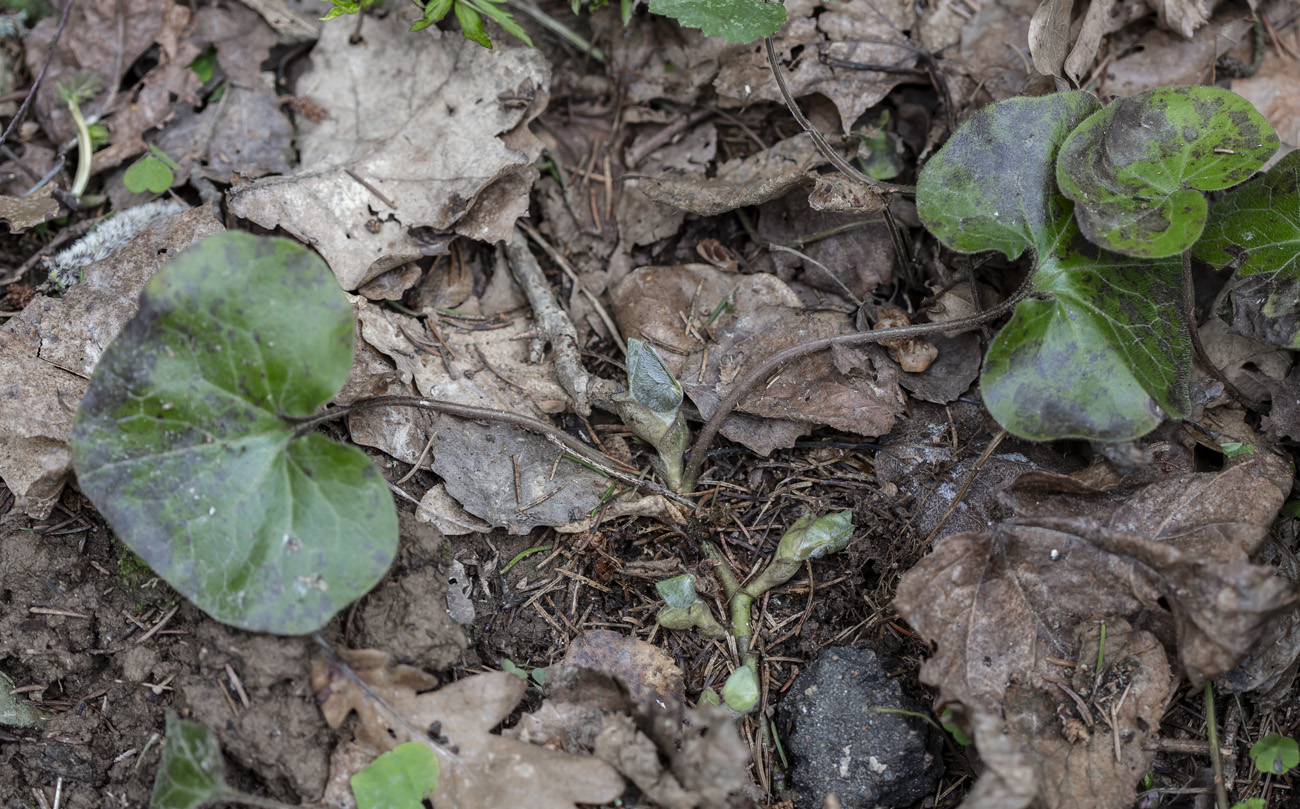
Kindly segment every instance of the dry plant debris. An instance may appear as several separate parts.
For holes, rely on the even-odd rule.
[[[1290,464],[1261,446],[1258,452],[1229,460],[1221,472],[1165,472],[1180,460],[1177,453],[1136,475],[1122,479],[1105,462],[1070,476],[1041,473],[1024,474],[1001,495],[1016,515],[987,532],[951,535],[902,578],[896,603],[901,615],[939,648],[922,667],[921,679],[939,688],[939,702],[960,704],[989,771],[965,806],[1128,807],[1153,755],[1142,746],[1156,732],[1168,701],[1182,675],[1198,685],[1241,664],[1271,622],[1300,603],[1300,591],[1269,567],[1249,563],[1292,485]]]
[[[491,672],[463,679],[434,690],[438,680],[417,669],[392,663],[388,654],[368,649],[343,653],[341,658],[366,685],[365,689],[337,664],[318,659],[312,667],[312,685],[330,727],[339,728],[351,712],[358,714],[352,744],[363,747],[370,759],[407,741],[429,742],[433,735],[442,775],[433,799],[440,806],[465,809],[490,806],[509,806],[524,809],[572,809],[577,804],[601,804],[621,796],[625,784],[617,771],[599,760],[530,744],[490,732],[512,712],[529,687],[525,680],[509,673]],[[333,773],[332,780],[344,779],[343,773]]]
[[[547,104],[550,69],[536,50],[500,44],[492,52],[454,35],[430,48],[426,36],[407,36],[407,29],[419,16],[418,8],[396,11],[382,19],[366,18],[364,39],[352,45],[349,25],[326,26],[313,52],[313,71],[302,79],[298,92],[324,108],[329,116],[318,123],[302,123],[301,166],[295,175],[263,179],[231,189],[229,201],[232,212],[268,228],[279,227],[317,248],[349,291],[386,271],[422,256],[421,247],[410,235],[410,229],[428,227],[491,242],[509,237],[516,219],[525,212],[541,144],[526,126]]]
[[[136,312],[139,292],[160,266],[188,246],[222,229],[209,208],[201,207],[169,217],[154,224],[122,250],[86,267],[84,280],[57,298],[37,295],[18,316],[0,326],[0,366],[5,370],[4,396],[0,396],[0,475],[28,514],[39,519],[49,516],[71,471],[70,438],[75,407],[103,350]]]

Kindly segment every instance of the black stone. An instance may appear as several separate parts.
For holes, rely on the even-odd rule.
[[[903,694],[899,685],[888,677],[873,651],[838,646],[824,650],[803,674],[799,675],[778,706],[778,724],[785,749],[792,759],[792,780],[804,808],[821,809],[825,794],[834,792],[845,809],[909,806],[932,794],[943,769],[941,757],[942,741],[936,729],[919,717],[874,711],[876,707],[926,713],[925,709]]]

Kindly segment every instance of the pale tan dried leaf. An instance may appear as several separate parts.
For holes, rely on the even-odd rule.
[[[100,355],[137,310],[139,291],[161,265],[186,247],[222,229],[208,207],[188,210],[156,221],[122,250],[85,268],[83,280],[58,299],[37,295],[20,314],[0,326],[0,367],[4,368],[4,381],[0,388],[0,474],[29,516],[40,519],[49,515],[71,469],[71,455],[67,445],[76,409]]]
[[[1045,76],[1061,76],[1069,45],[1071,17],[1074,0],[1043,0],[1031,18],[1029,26],[1028,45],[1035,69]]]
[[[265,178],[230,190],[230,210],[265,227],[280,227],[318,249],[348,291],[385,271],[422,255],[409,230],[425,226],[488,240],[508,239],[516,217],[523,213],[541,145],[526,126],[546,105],[550,71],[537,50],[501,43],[489,51],[451,32],[439,40],[436,27],[414,37],[406,30],[419,16],[419,8],[405,7],[382,18],[368,17],[363,42],[350,44],[351,26],[326,26],[312,56],[313,70],[300,81],[299,94],[310,97],[328,111],[330,117],[317,124],[306,123],[299,144],[303,162],[294,177]],[[529,99],[520,105],[502,95]],[[382,211],[377,232],[372,221]]]
[[[350,712],[357,712],[356,739],[379,754],[407,741],[429,741],[411,730],[433,728],[442,741],[435,747],[442,774],[432,799],[440,808],[467,809],[495,806],[523,809],[572,809],[575,804],[598,804],[616,799],[623,791],[624,781],[613,768],[598,759],[556,751],[493,734],[491,730],[509,716],[528,688],[526,680],[501,671],[475,675],[429,692],[437,680],[414,668],[393,664],[386,654],[370,650],[343,652],[341,657],[385,704],[378,703],[338,667],[317,659],[312,668],[312,685],[329,726],[338,728]]]
[[[61,204],[51,196],[54,186],[46,186],[42,191],[29,197],[0,196],[0,221],[7,222],[11,233],[20,233],[58,216]]]

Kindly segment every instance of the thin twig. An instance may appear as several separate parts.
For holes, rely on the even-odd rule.
[[[938,333],[959,332],[995,320],[1012,311],[1017,304],[1028,296],[1032,289],[1031,275],[1012,297],[977,315],[945,323],[916,325],[829,337],[794,346],[767,357],[731,386],[718,403],[714,412],[700,432],[691,450],[690,460],[684,473],[685,488],[689,490],[698,478],[707,453],[723,422],[749,390],[778,369],[791,362],[817,352],[837,346],[848,347],[870,344],[890,339]]]
[[[349,405],[339,407],[299,420],[294,420],[296,426],[295,437],[307,434],[321,424],[341,418],[354,412],[381,407],[411,407],[428,410],[468,420],[481,420],[509,424],[546,437],[603,473],[655,494],[660,494],[684,506],[693,507],[694,503],[679,494],[652,482],[619,470],[610,459],[558,429],[544,422],[525,416],[497,409],[465,405],[448,401],[398,395],[362,398]]]
[[[793,117],[810,136],[818,150],[831,164],[848,177],[876,190],[886,197],[882,213],[889,228],[898,261],[906,270],[913,262],[912,252],[888,205],[888,195],[899,190],[897,186],[883,183],[862,173],[831,147],[819,131],[815,129],[799,108],[787,84],[777,56],[773,40],[770,36],[765,38],[766,53],[771,71],[779,87],[782,97]]]

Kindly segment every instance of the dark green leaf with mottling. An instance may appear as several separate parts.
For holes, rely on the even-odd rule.
[[[721,37],[728,43],[746,43],[776,33],[786,21],[786,10],[780,3],[761,0],[650,0],[650,12],[676,19],[683,27],[700,28],[705,36]]]
[[[397,542],[396,512],[384,480],[362,452],[314,434],[297,436],[293,420],[308,416],[339,391],[351,366],[354,318],[329,268],[318,257],[292,242],[235,233],[213,235],[164,266],[144,289],[139,311],[101,358],[77,417],[72,440],[73,459],[81,487],[129,547],[172,586],[216,619],[249,630],[293,634],[313,632],[378,581],[391,561]]]
[[[1291,349],[1300,349],[1300,150],[1285,156],[1266,174],[1248,184],[1229,192],[1212,206],[1204,234],[1193,249],[1195,257],[1219,269],[1235,267],[1237,277],[1231,294],[1233,303],[1233,332],[1268,344]]]
[[[937,238],[952,249],[965,254],[997,249],[1013,260],[1030,248],[1041,249],[1051,237],[1051,230],[1069,213],[1054,185],[1056,152],[1071,130],[1100,107],[1095,97],[1078,91],[1039,97],[1016,97],[983,108],[967,120],[923,168],[917,182],[917,211],[922,221]]]
[[[1228,192],[1214,204],[1203,235],[1194,248],[1194,256],[1218,269],[1233,265],[1238,276],[1266,274],[1276,277],[1300,278],[1300,151],[1292,151],[1265,174],[1246,185]]]
[[[1099,106],[1090,95],[1074,92],[1036,98],[1011,98],[983,109],[964,124],[923,170],[918,180],[917,207],[923,222],[948,246],[963,253],[995,249],[1014,259],[1032,247],[1035,264],[1031,281],[1035,297],[1020,303],[1012,319],[994,340],[985,359],[981,388],[988,409],[1010,433],[1036,440],[1076,437],[1110,441],[1133,439],[1153,429],[1164,415],[1181,416],[1190,408],[1188,386],[1191,358],[1178,294],[1179,264],[1137,260],[1102,251],[1083,239],[1074,221],[1072,204],[1057,188],[1053,161],[1070,132]]]
[[[1073,229],[1072,249],[1056,251],[1039,264],[1034,277],[1034,289],[1046,297],[1020,302],[1013,317],[989,345],[980,386],[986,406],[1000,424],[1019,437],[1042,440],[1077,437],[1105,441],[1130,441],[1157,427],[1165,415],[1180,417],[1188,413],[1191,354],[1180,298],[1181,262],[1177,258],[1146,262],[1095,249]]]
[[[1174,87],[1152,90],[1114,102],[1082,123],[1065,142],[1057,163],[1057,180],[1063,193],[1077,204],[1076,216],[1087,239],[1102,247],[1136,257],[1157,258],[1181,254],[1197,241],[1206,223],[1207,203],[1201,191],[1229,188],[1250,178],[1280,146],[1278,136],[1266,119],[1245,99],[1229,91],[1213,87]]]

